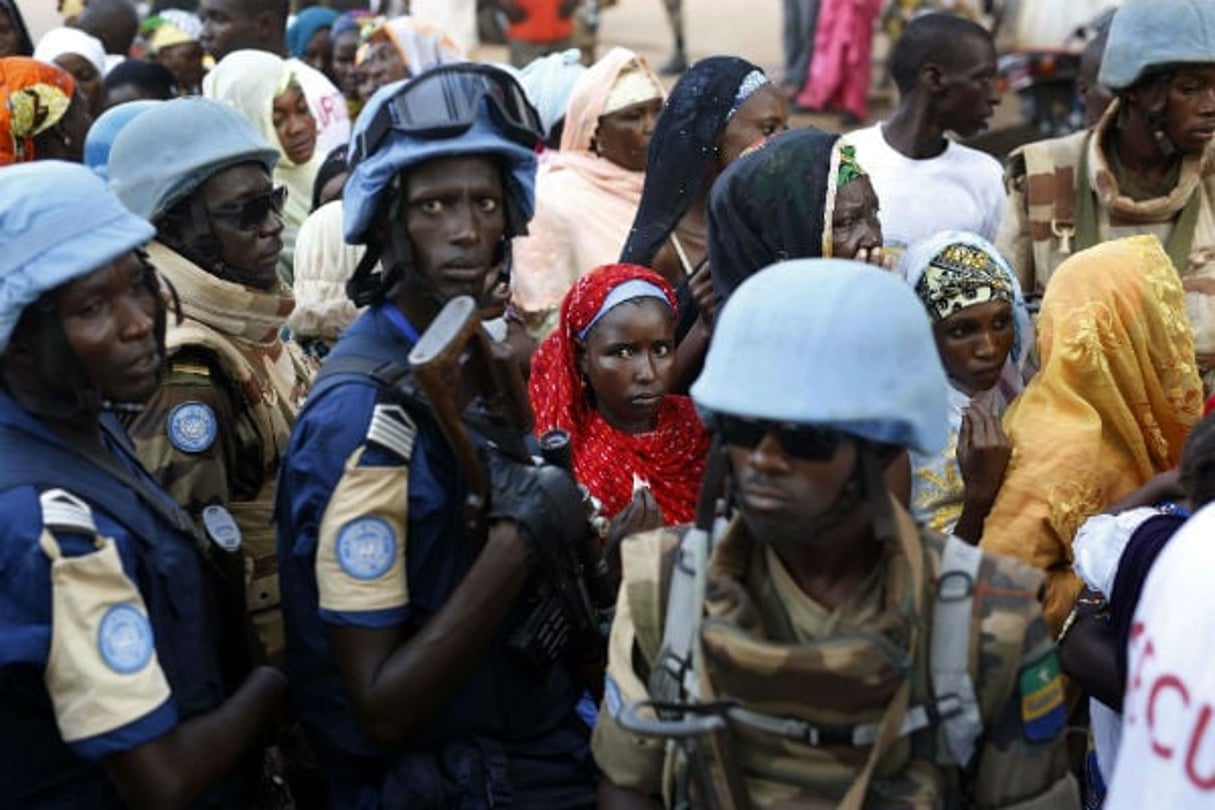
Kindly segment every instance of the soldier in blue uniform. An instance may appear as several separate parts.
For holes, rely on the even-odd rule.
[[[82,166],[50,161],[6,169],[0,176],[0,506],[0,739],[0,803],[13,807],[180,806],[197,801],[234,806],[242,802],[237,765],[285,701],[286,682],[280,672],[262,667],[243,678],[240,658],[225,656],[223,634],[241,635],[222,613],[222,588],[214,584],[190,520],[140,467],[112,411],[135,408],[155,390],[164,362],[165,307],[154,272],[139,249],[154,235],[151,225],[129,213],[96,176]]]
[[[413,385],[406,358],[446,301],[463,294],[487,302],[509,266],[509,239],[524,232],[533,209],[535,146],[540,136],[535,114],[512,77],[491,67],[459,64],[381,89],[358,118],[344,200],[346,240],[369,248],[349,288],[366,313],[337,341],[297,421],[282,467],[276,512],[280,574],[293,702],[329,777],[335,807],[592,807],[597,778],[588,750],[588,732],[574,712],[581,688],[570,665],[531,671],[507,652],[507,640],[522,623],[537,564],[563,533],[554,523],[560,510],[540,496],[532,468],[493,461],[488,535],[481,545],[467,535],[461,509],[468,484],[427,403],[405,393]]]

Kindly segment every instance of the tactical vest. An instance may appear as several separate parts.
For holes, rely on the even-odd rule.
[[[241,531],[246,562],[246,603],[258,637],[271,660],[280,660],[285,645],[280,605],[281,601],[275,550],[274,510],[277,465],[288,441],[297,410],[291,391],[266,379],[266,370],[258,368],[224,335],[195,320],[188,320],[167,332],[167,352],[171,357],[183,349],[202,349],[217,360],[220,371],[229,382],[231,390],[241,398],[236,407],[247,413],[254,427],[261,456],[262,485],[254,498],[224,504],[234,517]],[[308,377],[304,360],[290,343],[285,342],[278,363],[284,372],[289,365],[292,372],[291,384]]]
[[[1044,288],[1054,270],[1071,255],[1092,245],[1079,243],[1076,239],[1076,199],[1077,173],[1082,154],[1087,147],[1091,133],[1083,131],[1065,137],[1046,140],[1028,145],[1013,153],[1010,163],[1020,159],[1024,164],[1024,194],[1034,270],[1033,277],[1038,294]]]
[[[880,627],[864,633],[865,646],[848,637],[804,645],[762,641],[712,616],[706,616],[700,633],[706,670],[701,677],[715,700],[740,703],[741,710],[730,712],[728,756],[741,766],[747,791],[756,807],[835,808],[865,765],[897,687],[909,670],[910,696],[897,738],[877,757],[865,807],[959,807],[960,773],[969,763],[984,726],[993,723],[1021,666],[1020,655],[1008,655],[1010,640],[1024,637],[1030,614],[1009,611],[998,635],[979,633],[979,621],[1009,594],[1006,581],[986,592],[999,575],[994,561],[975,548],[923,531],[926,625],[915,650],[899,649]],[[639,571],[658,571],[629,580],[626,588],[640,652],[647,661],[660,662],[669,601],[675,599],[672,574],[680,547],[652,533],[623,546]],[[1000,672],[978,677],[979,662],[999,662]],[[669,793],[677,776],[668,755],[665,781]],[[714,772],[719,795],[725,795],[723,776]],[[848,678],[832,674],[836,666],[847,666]]]
[[[137,492],[75,451],[7,425],[0,425],[0,490],[30,485],[42,490],[62,487],[128,529],[137,561],[134,581],[146,604],[156,643],[156,654],[171,689],[180,722],[218,708],[228,692],[218,651],[221,645],[209,562],[203,557],[189,516],[165,495],[153,506],[157,485],[143,475],[144,493]],[[12,686],[27,697],[0,707],[5,737],[11,744],[6,747],[4,769],[20,775],[22,785],[38,785],[36,796],[4,796],[14,806],[122,806],[100,765],[80,759],[64,744],[53,721],[53,713],[39,671],[16,674]],[[123,452],[129,464],[139,469],[132,452]],[[121,428],[113,423],[111,436],[121,435]]]

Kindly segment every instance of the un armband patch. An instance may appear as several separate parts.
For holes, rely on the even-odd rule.
[[[143,669],[151,659],[154,651],[154,638],[149,620],[138,608],[130,604],[118,604],[109,608],[100,622],[97,635],[98,649],[106,665],[116,673],[126,675],[135,673]]]
[[[1045,742],[1054,739],[1066,727],[1067,709],[1057,655],[1053,649],[1033,663],[1023,668],[1019,676],[1019,686],[1023,734],[1026,740],[1033,743]]]
[[[213,409],[205,403],[198,401],[187,401],[174,407],[167,416],[166,425],[169,441],[179,451],[192,454],[202,453],[212,446],[216,438],[218,430],[218,423]]]
[[[348,461],[318,527],[315,566],[319,607],[326,612],[353,614],[400,610],[409,603],[406,566],[408,495],[408,467],[403,465],[385,466],[360,466],[363,451],[360,447]]]
[[[336,556],[341,569],[350,576],[359,580],[375,580],[387,573],[395,561],[397,541],[394,531],[385,520],[377,517],[367,517],[350,522],[341,528],[336,541]]]

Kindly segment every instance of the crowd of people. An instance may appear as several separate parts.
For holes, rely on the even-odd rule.
[[[569,18],[578,3],[494,2],[508,21],[510,66],[472,60],[454,37],[416,17],[274,0],[158,2],[142,16],[130,0],[60,3],[68,24],[31,38],[17,3],[0,0],[0,596],[0,804],[17,807],[618,808],[1202,808],[1215,801],[1210,722],[1215,680],[1201,636],[1215,621],[1205,577],[1215,473],[1215,259],[1215,6],[1204,0],[1126,0],[1086,54],[1088,130],[1024,146],[1001,162],[958,141],[984,130],[998,101],[996,43],[965,13],[906,14],[888,58],[898,101],[888,119],[842,134],[789,125],[792,104],[837,107],[864,119],[873,10],[858,2],[786,3],[786,14],[812,15],[812,51],[788,56],[810,78],[804,88],[733,55],[687,60],[678,1],[667,5],[678,34],[673,61],[658,71],[621,46],[584,65],[568,31],[528,17]]]

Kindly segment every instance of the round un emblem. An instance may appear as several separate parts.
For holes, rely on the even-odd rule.
[[[390,525],[382,518],[368,517],[347,523],[340,532],[336,542],[336,553],[340,567],[348,575],[359,580],[374,580],[386,574],[394,563],[396,546],[395,534]]]
[[[169,413],[167,423],[169,438],[173,446],[185,453],[200,453],[211,447],[217,435],[217,420],[214,412],[205,402],[189,401],[176,406]]]
[[[119,674],[131,674],[139,671],[149,662],[154,649],[153,637],[149,619],[132,604],[119,604],[108,608],[101,621],[98,632],[98,644],[100,653],[107,666]]]

